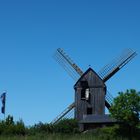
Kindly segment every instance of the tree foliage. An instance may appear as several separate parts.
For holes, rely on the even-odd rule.
[[[57,133],[75,133],[79,132],[78,129],[78,122],[74,119],[64,119],[62,120],[58,123],[54,125],[54,132]]]
[[[78,130],[78,122],[74,119],[64,119],[62,120],[56,124],[49,124],[45,123],[45,124],[41,122],[40,122],[29,128],[28,129],[28,133],[29,135],[33,135],[37,133],[44,133],[48,134],[57,133],[72,134],[80,132]]]
[[[119,92],[119,96],[115,98],[113,103],[110,109],[111,116],[117,120],[132,127],[136,127],[138,125],[139,121],[140,104],[140,92],[135,91],[137,90],[131,89],[124,92]]]
[[[78,122],[74,119],[66,119],[62,120],[56,124],[52,124],[44,123],[40,122],[32,126],[28,127],[25,126],[23,121],[22,120],[16,121],[15,122],[13,116],[10,115],[9,114],[5,120],[0,120],[0,135],[23,135],[21,136],[28,135],[45,134],[52,134],[57,133],[72,134],[80,132],[78,130]]]
[[[13,116],[8,115],[8,116],[5,120],[1,121],[0,122],[0,134],[3,135],[25,135],[26,131],[26,129],[23,121],[21,120],[20,120],[16,122],[14,122]]]

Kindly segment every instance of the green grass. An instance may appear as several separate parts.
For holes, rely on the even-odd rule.
[[[124,138],[110,138],[106,136],[96,136],[92,134],[77,134],[71,135],[55,134],[47,135],[43,134],[45,135],[41,134],[43,135],[28,136],[0,136],[0,140],[128,140]]]

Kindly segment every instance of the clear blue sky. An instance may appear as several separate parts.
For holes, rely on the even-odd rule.
[[[67,106],[74,100],[74,93],[73,86],[75,82],[69,76],[54,60],[52,57],[56,49],[59,47],[63,48],[85,72],[90,64],[94,70],[98,72],[101,68],[115,57],[119,55],[124,48],[131,48],[140,53],[140,0],[84,0],[37,0],[0,0],[0,78],[0,93],[7,89],[7,95],[6,114],[10,114],[14,116],[15,120],[22,118],[27,125],[31,125],[40,121],[45,122],[49,122],[53,119]],[[133,88],[140,91],[140,54],[136,58],[125,67],[111,79],[107,83],[108,89],[115,97],[118,91],[124,91],[127,89]],[[3,115],[1,113],[0,118],[3,119]]]

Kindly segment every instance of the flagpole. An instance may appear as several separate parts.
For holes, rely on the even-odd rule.
[[[4,115],[4,121],[6,118],[6,99],[7,91],[5,91],[5,102]]]

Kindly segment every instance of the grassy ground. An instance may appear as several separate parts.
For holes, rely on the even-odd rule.
[[[51,134],[53,135],[44,135],[28,136],[23,137],[21,136],[10,136],[12,137],[8,136],[0,136],[0,140],[128,140],[124,138],[111,138],[104,136],[100,136],[100,137],[92,135],[88,135],[84,134],[80,135],[81,134],[73,135],[67,135],[53,134],[55,135]]]

